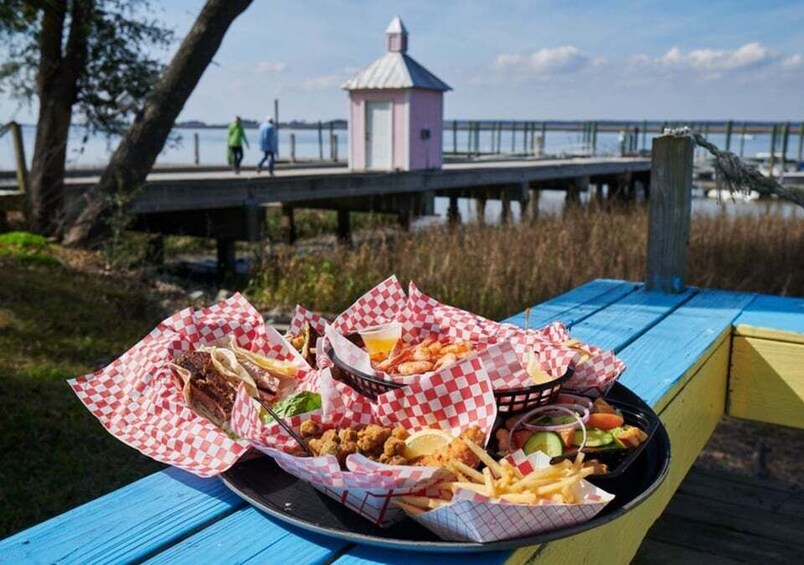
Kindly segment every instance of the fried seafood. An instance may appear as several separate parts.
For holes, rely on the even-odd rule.
[[[411,464],[425,466],[444,467],[448,467],[450,462],[456,461],[473,468],[477,466],[480,461],[473,451],[469,448],[464,440],[467,439],[479,445],[484,445],[485,437],[481,429],[477,426],[472,426],[461,433],[459,437],[454,439],[442,449],[437,450],[433,453],[413,460]]]
[[[406,465],[448,467],[451,462],[458,462],[466,466],[473,467],[478,465],[479,459],[465,443],[464,439],[483,445],[485,437],[479,427],[475,426],[469,428],[442,448],[427,455],[411,458],[406,455],[406,441],[410,435],[404,427],[391,428],[375,424],[326,429],[320,424],[308,419],[301,424],[300,433],[307,441],[315,455],[333,455],[344,469],[347,456],[358,453],[378,462],[391,465]],[[303,455],[300,450],[297,455]]]
[[[432,337],[426,339],[418,344],[404,344],[400,341],[386,359],[381,355],[372,355],[371,359],[375,368],[384,372],[401,376],[416,375],[439,370],[475,353],[472,343],[465,341],[441,341]]]

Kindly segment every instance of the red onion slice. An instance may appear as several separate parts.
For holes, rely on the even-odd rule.
[[[561,429],[565,429],[569,426],[575,427],[580,426],[582,433],[582,440],[581,445],[577,448],[580,453],[585,447],[587,440],[587,433],[584,419],[580,416],[578,412],[565,406],[578,406],[576,405],[556,405],[551,405],[538,407],[528,412],[517,420],[508,433],[508,454],[513,453],[512,444],[513,433],[528,419],[534,415],[551,410],[556,410],[567,414],[576,418],[576,422],[569,424],[559,425]],[[542,429],[533,431],[557,431],[554,429],[547,429],[552,426],[533,426],[531,423],[526,426],[538,427]],[[587,420],[590,413],[584,407],[580,407],[585,409]]]

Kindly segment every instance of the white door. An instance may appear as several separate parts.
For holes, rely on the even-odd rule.
[[[366,169],[390,170],[392,166],[392,104],[389,100],[380,102],[366,102],[366,143],[365,147],[366,155]]]

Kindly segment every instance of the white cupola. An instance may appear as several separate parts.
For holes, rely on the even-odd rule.
[[[399,16],[395,16],[386,29],[386,50],[390,52],[406,53],[407,49],[407,45],[408,33]]]

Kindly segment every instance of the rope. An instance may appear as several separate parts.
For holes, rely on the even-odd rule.
[[[715,145],[696,132],[687,127],[672,129],[665,129],[664,134],[676,137],[690,137],[695,144],[709,152],[715,159],[714,166],[718,190],[725,188],[732,194],[753,190],[761,194],[774,194],[781,198],[794,202],[800,206],[804,207],[804,191],[785,186],[773,179],[765,176],[755,168],[746,164],[736,155],[729,151],[722,151]]]

